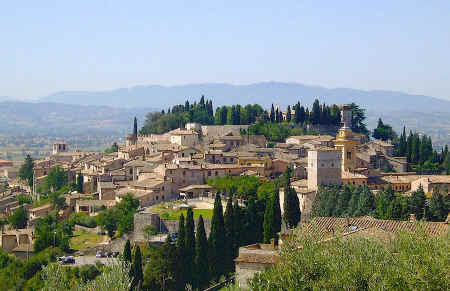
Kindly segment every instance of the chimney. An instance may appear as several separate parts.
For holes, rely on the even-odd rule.
[[[410,215],[409,222],[412,222],[413,223],[417,221],[415,215],[416,214],[411,213]]]

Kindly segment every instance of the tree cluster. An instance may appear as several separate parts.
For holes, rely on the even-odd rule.
[[[372,134],[372,138],[379,139],[385,141],[391,140],[392,141],[397,139],[397,135],[395,131],[393,130],[391,125],[383,123],[382,119],[380,118],[379,118],[377,126],[374,130]]]
[[[434,191],[431,199],[426,199],[424,191],[421,187],[416,191],[412,192],[409,197],[394,193],[391,186],[389,185],[375,196],[369,188],[362,186],[356,188],[346,185],[344,186],[335,186],[321,187],[318,191],[312,206],[311,216],[316,217],[356,217],[369,215],[380,219],[399,220],[408,220],[410,214],[414,214],[417,220],[443,221],[450,210],[450,199],[448,195],[444,196],[439,193],[439,191]]]
[[[448,268],[450,241],[447,236],[433,237],[426,234],[419,226],[415,232],[404,232],[397,234],[389,243],[375,237],[351,237],[344,239],[339,238],[320,243],[321,238],[306,231],[299,230],[295,237],[284,244],[278,263],[267,269],[249,281],[249,290],[442,290],[444,286],[450,286],[449,267]],[[300,251],[297,246],[302,246]]]
[[[134,215],[139,205],[139,201],[129,194],[128,194],[123,197],[121,201],[111,208],[103,211],[98,214],[96,218],[97,220],[97,224],[107,231],[108,234],[111,238],[115,236],[118,231],[118,236],[122,236],[123,234],[133,230],[134,228]]]
[[[407,136],[405,127],[404,127],[396,148],[396,155],[398,156],[407,157],[409,165],[409,170],[414,170],[419,173],[430,174],[440,174],[438,173],[450,174],[450,158],[448,154],[448,146],[445,146],[440,153],[433,149],[432,141],[431,138],[426,135],[421,136],[417,133],[410,132],[408,136]]]
[[[18,175],[22,180],[27,181],[27,183],[31,188],[33,185],[34,165],[34,162],[30,155],[27,155],[24,161],[19,170]]]
[[[161,134],[174,129],[184,127],[186,123],[191,122],[200,123],[204,125],[210,125],[214,124],[214,116],[212,100],[206,100],[203,95],[198,103],[195,102],[192,104],[187,100],[184,105],[176,105],[166,111],[148,113],[144,125],[139,132],[142,134]]]

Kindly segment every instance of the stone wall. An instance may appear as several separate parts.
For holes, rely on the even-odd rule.
[[[134,217],[134,240],[138,242],[146,240],[144,232],[145,226],[152,225],[157,231],[161,231],[163,233],[174,233],[178,232],[178,220],[171,220],[161,219],[159,215],[149,212],[143,212],[139,213],[136,213]],[[209,235],[211,227],[211,219],[204,219],[205,230],[207,235]],[[198,219],[194,220],[196,230]]]

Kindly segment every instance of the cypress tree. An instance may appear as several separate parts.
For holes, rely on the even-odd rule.
[[[34,162],[30,155],[27,154],[27,155],[24,161],[24,164],[22,164],[19,170],[18,176],[23,180],[25,180],[27,181],[29,186],[32,187],[33,185],[34,166]]]
[[[232,201],[231,197],[228,198],[225,212],[224,217],[225,239],[225,247],[224,251],[226,256],[226,261],[223,262],[225,266],[224,267],[225,274],[231,273],[233,269],[234,265],[233,261],[234,255],[234,229],[233,208]]]
[[[220,278],[220,276],[225,274],[224,265],[222,263],[226,261],[225,248],[225,231],[224,222],[223,211],[220,194],[217,194],[215,200],[212,220],[211,221],[211,230],[210,235],[208,240],[209,246],[209,260],[210,274],[212,279],[216,279]]]
[[[305,108],[302,106],[300,106],[299,121],[299,123],[304,123],[306,120],[306,115]]]
[[[274,222],[273,224],[274,218],[274,206],[273,208],[274,201],[274,197],[271,197],[269,201],[266,205],[264,216],[264,222],[263,226],[264,236],[264,243],[269,243],[272,238],[274,238],[275,231],[274,230]]]
[[[368,187],[364,186],[362,189],[358,203],[358,210],[360,214],[361,215],[369,215],[375,208],[375,198],[373,194]]]
[[[133,134],[136,138],[138,131],[137,123],[137,119],[135,116],[134,118],[133,130]]]
[[[242,224],[241,209],[239,205],[237,199],[234,203],[233,210],[233,220],[234,224],[233,228],[234,232],[234,250],[233,259],[237,257],[238,255],[238,250],[239,248],[242,244],[243,239],[242,238]],[[234,264],[233,262],[233,266],[234,268]]]
[[[294,116],[294,120],[296,124],[297,124],[301,122],[300,119],[300,102],[298,102],[294,107],[295,112]]]
[[[435,190],[434,190],[431,198],[429,202],[429,220],[436,221],[444,221],[448,214],[449,210],[446,205],[443,197],[440,193],[438,189],[437,189]]]
[[[418,190],[414,191],[409,198],[409,202],[411,213],[413,213],[415,216],[417,220],[421,220],[424,214],[425,208],[425,200],[426,200],[424,191],[423,190],[422,186],[420,186]]]
[[[395,199],[391,201],[387,209],[386,217],[387,219],[396,220],[401,220],[401,219],[403,215],[402,205],[400,199]]]
[[[271,122],[275,122],[275,114],[274,105],[272,104],[271,106],[270,119]]]
[[[347,184],[340,189],[334,214],[334,216],[342,216],[346,214],[348,214],[348,209],[350,200],[352,196],[352,194],[351,190]]]
[[[209,276],[208,257],[208,244],[202,215],[200,215],[199,220],[197,225],[196,238],[195,248],[196,252],[195,260],[196,276],[196,281],[194,287],[201,289],[205,288],[209,281],[210,275]]]
[[[319,99],[315,99],[315,100],[312,107],[311,116],[311,123],[313,124],[317,124],[320,122],[321,108],[320,104],[318,100]]]
[[[76,186],[78,194],[79,193],[83,193],[83,187],[84,179],[83,174],[79,173],[77,176],[77,182]]]
[[[247,224],[246,239],[246,243],[248,244],[252,244],[258,242],[258,238],[260,237],[259,233],[261,233],[260,227],[258,227],[258,223],[259,219],[258,218],[257,211],[254,199],[253,197],[250,197],[248,201],[247,212]]]
[[[186,267],[185,270],[185,279],[186,283],[193,285],[194,283],[194,275],[192,266],[194,266],[195,254],[195,237],[194,230],[195,226],[194,223],[193,212],[190,207],[187,211],[185,230],[185,238],[184,259],[184,263]]]
[[[131,263],[132,259],[131,248],[130,240],[127,240],[125,245],[124,248],[122,256],[123,256],[123,260],[126,262]]]
[[[141,255],[140,248],[141,247],[137,246],[135,248],[133,260],[132,265],[130,271],[130,276],[132,280],[131,285],[131,290],[135,290],[133,289],[138,288],[140,289],[139,286],[141,286],[143,281],[142,260]]]
[[[277,187],[275,188],[274,197],[274,201],[273,205],[272,205],[274,209],[274,213],[273,228],[275,232],[275,236],[276,235],[281,231],[282,218],[280,204],[279,192],[279,188]]]
[[[286,121],[289,122],[290,122],[292,117],[291,112],[291,108],[289,104],[287,108]]]
[[[277,234],[281,231],[281,213],[279,197],[279,191],[278,187],[276,187],[272,197],[267,204],[264,215],[264,222],[263,226],[264,232],[264,242],[269,243],[271,238],[276,238]]]
[[[185,283],[185,253],[186,255],[185,248],[185,237],[186,233],[185,226],[185,221],[184,216],[182,213],[179,218],[179,220],[177,242],[176,246],[178,259],[180,264],[179,265],[179,271],[176,275],[176,280],[184,289]]]
[[[360,191],[361,193],[360,186],[352,191],[352,196],[349,202],[349,215],[352,216],[358,216],[360,215],[358,211],[358,204],[360,196]]]
[[[285,173],[284,194],[284,220],[288,228],[292,228],[296,227],[299,222],[301,217],[300,208],[298,197],[296,191],[291,187],[290,180],[292,169],[288,168]]]

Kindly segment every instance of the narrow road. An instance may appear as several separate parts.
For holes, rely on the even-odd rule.
[[[79,257],[75,257],[75,263],[73,264],[68,264],[64,266],[76,266],[91,265],[95,265],[97,261],[98,262],[99,262],[106,265],[116,263],[118,262],[118,258],[98,258],[94,256],[77,256]]]

